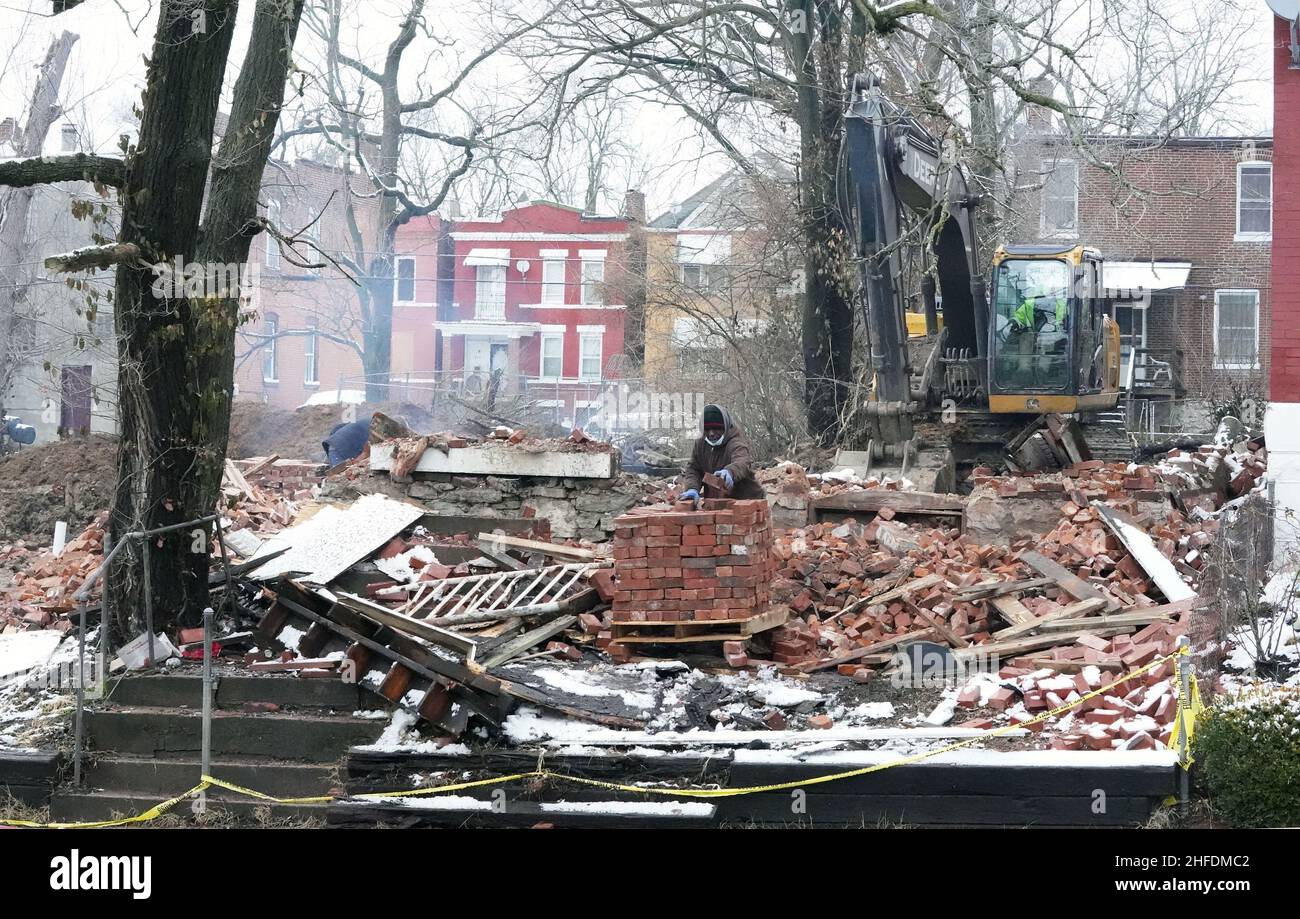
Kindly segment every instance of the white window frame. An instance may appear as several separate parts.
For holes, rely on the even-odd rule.
[[[1059,159],[1053,163],[1051,169],[1045,178],[1040,198],[1040,234],[1045,237],[1058,238],[1076,238],[1079,233],[1079,201],[1080,185],[1079,162],[1069,159]],[[1063,167],[1070,167],[1074,172],[1073,195],[1073,224],[1072,228],[1050,227],[1047,222],[1049,197],[1048,191],[1055,172]]]
[[[264,333],[267,339],[264,349],[262,364],[262,378],[264,383],[278,383],[278,344],[279,322],[278,314],[271,313],[267,315],[264,324]],[[267,375],[268,366],[271,374]]]
[[[280,270],[282,255],[279,240],[268,229],[266,233],[265,256],[265,265],[270,270]],[[278,228],[281,212],[281,206],[279,201],[273,199],[268,202],[267,211],[267,219],[270,226]]]
[[[508,267],[499,265],[476,265],[475,270],[475,319],[504,319]],[[500,272],[499,280],[486,280],[484,276],[486,272]],[[499,284],[500,297],[485,297],[485,292],[496,289]]]
[[[397,256],[394,261],[394,285],[393,298],[395,303],[404,304],[409,304],[417,302],[417,271],[416,258],[412,256]],[[409,263],[411,267],[411,295],[408,299],[401,296],[401,285],[403,281],[401,274],[401,268],[404,263]]]
[[[579,329],[579,356],[578,377],[583,380],[600,380],[603,372],[603,331]],[[593,358],[596,362],[595,373],[589,373],[586,368],[586,363]],[[595,355],[587,354],[588,346],[592,341],[595,346]]]
[[[583,306],[604,306],[604,301],[602,288],[605,282],[605,252],[596,253],[581,252],[580,301]],[[589,278],[588,273],[589,266],[595,266],[598,271],[598,278]]]
[[[318,328],[316,323],[312,320],[307,327],[307,333],[304,337],[304,384],[310,386],[319,385],[319,353]]]
[[[566,262],[565,257],[550,257],[544,256],[542,260],[540,304],[544,306],[564,305],[566,296],[565,275]],[[559,281],[546,279],[548,271],[553,272],[558,269],[559,275]]]
[[[541,334],[538,371],[540,378],[547,380],[558,380],[563,378],[564,350],[564,332],[545,332]],[[552,374],[547,372],[547,342],[553,342],[558,344],[558,354],[552,360],[558,361],[557,373]]]
[[[1259,342],[1260,322],[1260,291],[1256,289],[1220,289],[1215,291],[1214,323],[1213,327],[1214,349],[1214,365],[1217,369],[1240,370],[1255,370],[1260,368]],[[1254,319],[1254,345],[1255,359],[1253,363],[1245,364],[1231,364],[1221,361],[1219,337],[1220,325],[1220,299],[1223,294],[1234,295],[1252,295],[1254,299],[1255,314]]]
[[[680,264],[680,279],[683,286],[692,291],[703,293],[710,289],[710,278],[709,265],[698,263],[687,263]],[[698,281],[692,281],[686,274],[691,270],[698,272]]]
[[[1271,161],[1251,160],[1237,163],[1236,180],[1235,241],[1271,241],[1272,237],[1273,177],[1273,165]],[[1268,211],[1269,215],[1269,230],[1265,232],[1257,231],[1242,231],[1242,181],[1243,171],[1247,168],[1257,168],[1266,166],[1269,179]]]

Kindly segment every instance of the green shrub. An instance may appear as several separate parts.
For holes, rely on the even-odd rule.
[[[1198,765],[1200,779],[1217,814],[1235,826],[1254,827],[1300,826],[1300,695],[1285,690],[1246,699],[1227,699],[1205,710],[1196,728],[1193,752]]]

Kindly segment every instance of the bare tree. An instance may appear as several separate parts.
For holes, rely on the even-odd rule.
[[[315,137],[334,147],[345,163],[368,183],[378,201],[378,220],[372,237],[357,222],[354,201],[349,201],[348,222],[351,245],[338,261],[357,277],[368,399],[383,401],[391,362],[395,242],[399,228],[411,220],[438,212],[459,179],[468,173],[478,157],[524,127],[513,122],[513,111],[475,110],[461,100],[462,88],[478,69],[549,13],[549,6],[511,30],[493,36],[437,88],[426,87],[416,44],[417,37],[449,49],[453,43],[438,34],[426,19],[426,0],[409,0],[395,36],[385,46],[382,63],[372,64],[345,46],[342,36],[349,6],[346,0],[324,0],[322,7],[310,9],[306,25],[325,49],[325,64],[316,81],[325,96],[326,109],[305,115],[297,126],[283,132],[279,144],[297,137]],[[417,87],[416,98],[408,98],[411,81]]]
[[[153,265],[170,263],[175,255],[197,266],[243,266],[250,241],[263,229],[256,210],[258,189],[285,90],[303,0],[257,0],[250,41],[234,91],[227,131],[214,154],[214,129],[238,8],[236,0],[162,0],[149,61],[138,141],[120,159],[83,155],[26,158],[0,164],[0,185],[19,186],[90,178],[117,188],[124,209],[117,241],[49,262],[67,271],[116,268],[114,304],[119,354],[119,466],[109,532],[116,542],[133,532],[175,524],[210,514],[218,499],[229,423],[235,333],[239,312],[237,288],[190,296],[186,290],[156,288]],[[195,621],[208,601],[209,542],[201,531],[190,538],[165,538],[152,545],[145,571],[139,543],[129,541],[110,570],[111,602],[123,629],[137,625],[149,584],[160,622]],[[55,2],[56,13],[77,3]]]
[[[754,3],[713,3],[700,0],[648,3],[619,0],[571,12],[541,32],[547,41],[574,55],[557,79],[577,82],[584,93],[597,77],[630,84],[679,109],[750,175],[758,172],[751,157],[742,147],[743,126],[789,119],[797,126],[799,154],[799,211],[805,257],[802,332],[806,408],[811,430],[826,444],[835,440],[852,370],[855,323],[855,280],[849,245],[850,229],[838,204],[842,120],[851,78],[874,56],[897,40],[913,45],[941,26],[947,30],[938,52],[943,62],[1033,97],[1009,62],[980,55],[968,45],[968,35],[942,5],[908,1],[882,6],[861,0],[760,0]],[[906,86],[922,95],[936,114],[946,114],[930,87]],[[1005,16],[988,11],[989,19],[1008,24]],[[595,69],[582,80],[574,75]]]
[[[38,350],[37,324],[40,320],[40,308],[29,297],[36,274],[32,267],[34,254],[28,232],[29,218],[36,189],[30,187],[0,189],[0,411],[20,369],[30,363]],[[64,30],[51,44],[41,65],[24,124],[20,128],[15,121],[9,128],[13,133],[8,142],[14,153],[23,158],[40,157],[50,128],[60,116],[59,95],[68,59],[78,36]]]

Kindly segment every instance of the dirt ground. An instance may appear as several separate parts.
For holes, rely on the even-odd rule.
[[[81,530],[111,502],[117,458],[117,438],[99,434],[39,444],[0,458],[0,546],[21,542],[37,547],[49,547],[56,521],[67,520],[70,538]],[[324,460],[321,442],[342,418],[339,406],[319,406],[297,411],[274,409],[259,403],[238,401],[233,408],[228,453],[233,459],[277,453],[284,459]],[[433,430],[426,412],[415,406],[400,405],[356,406],[356,418],[377,410],[402,418],[416,430]]]
[[[86,526],[111,500],[115,476],[117,439],[103,435],[90,435],[34,446],[0,458],[0,545],[21,541],[40,546],[49,546],[56,521],[67,520],[70,538]]]
[[[313,406],[297,410],[278,409],[258,402],[240,401],[233,405],[227,456],[237,459],[278,454],[284,459],[325,460],[321,444],[335,426],[344,420],[344,408],[354,408],[353,418],[362,418],[378,410],[403,420],[414,430],[425,433],[435,430],[427,411],[414,405],[367,404],[348,406],[331,405]]]

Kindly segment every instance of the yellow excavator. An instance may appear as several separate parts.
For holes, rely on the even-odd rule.
[[[1119,326],[1108,313],[1103,285],[1104,261],[1098,250],[1086,246],[1008,245],[997,247],[987,279],[977,245],[975,211],[980,203],[959,166],[943,163],[939,141],[887,98],[873,76],[856,77],[845,121],[843,207],[851,220],[863,275],[865,323],[870,340],[874,388],[864,406],[870,461],[887,466],[901,463],[905,472],[924,448],[955,452],[957,462],[979,462],[998,452],[1036,417],[1046,414],[1073,414],[1090,421],[1118,404],[1121,360]],[[923,312],[907,312],[903,253],[908,243],[923,240],[928,266],[919,281]],[[1099,439],[1112,454],[1128,448],[1123,429],[1111,424]],[[1096,425],[1087,428],[1089,443],[1095,438]]]

